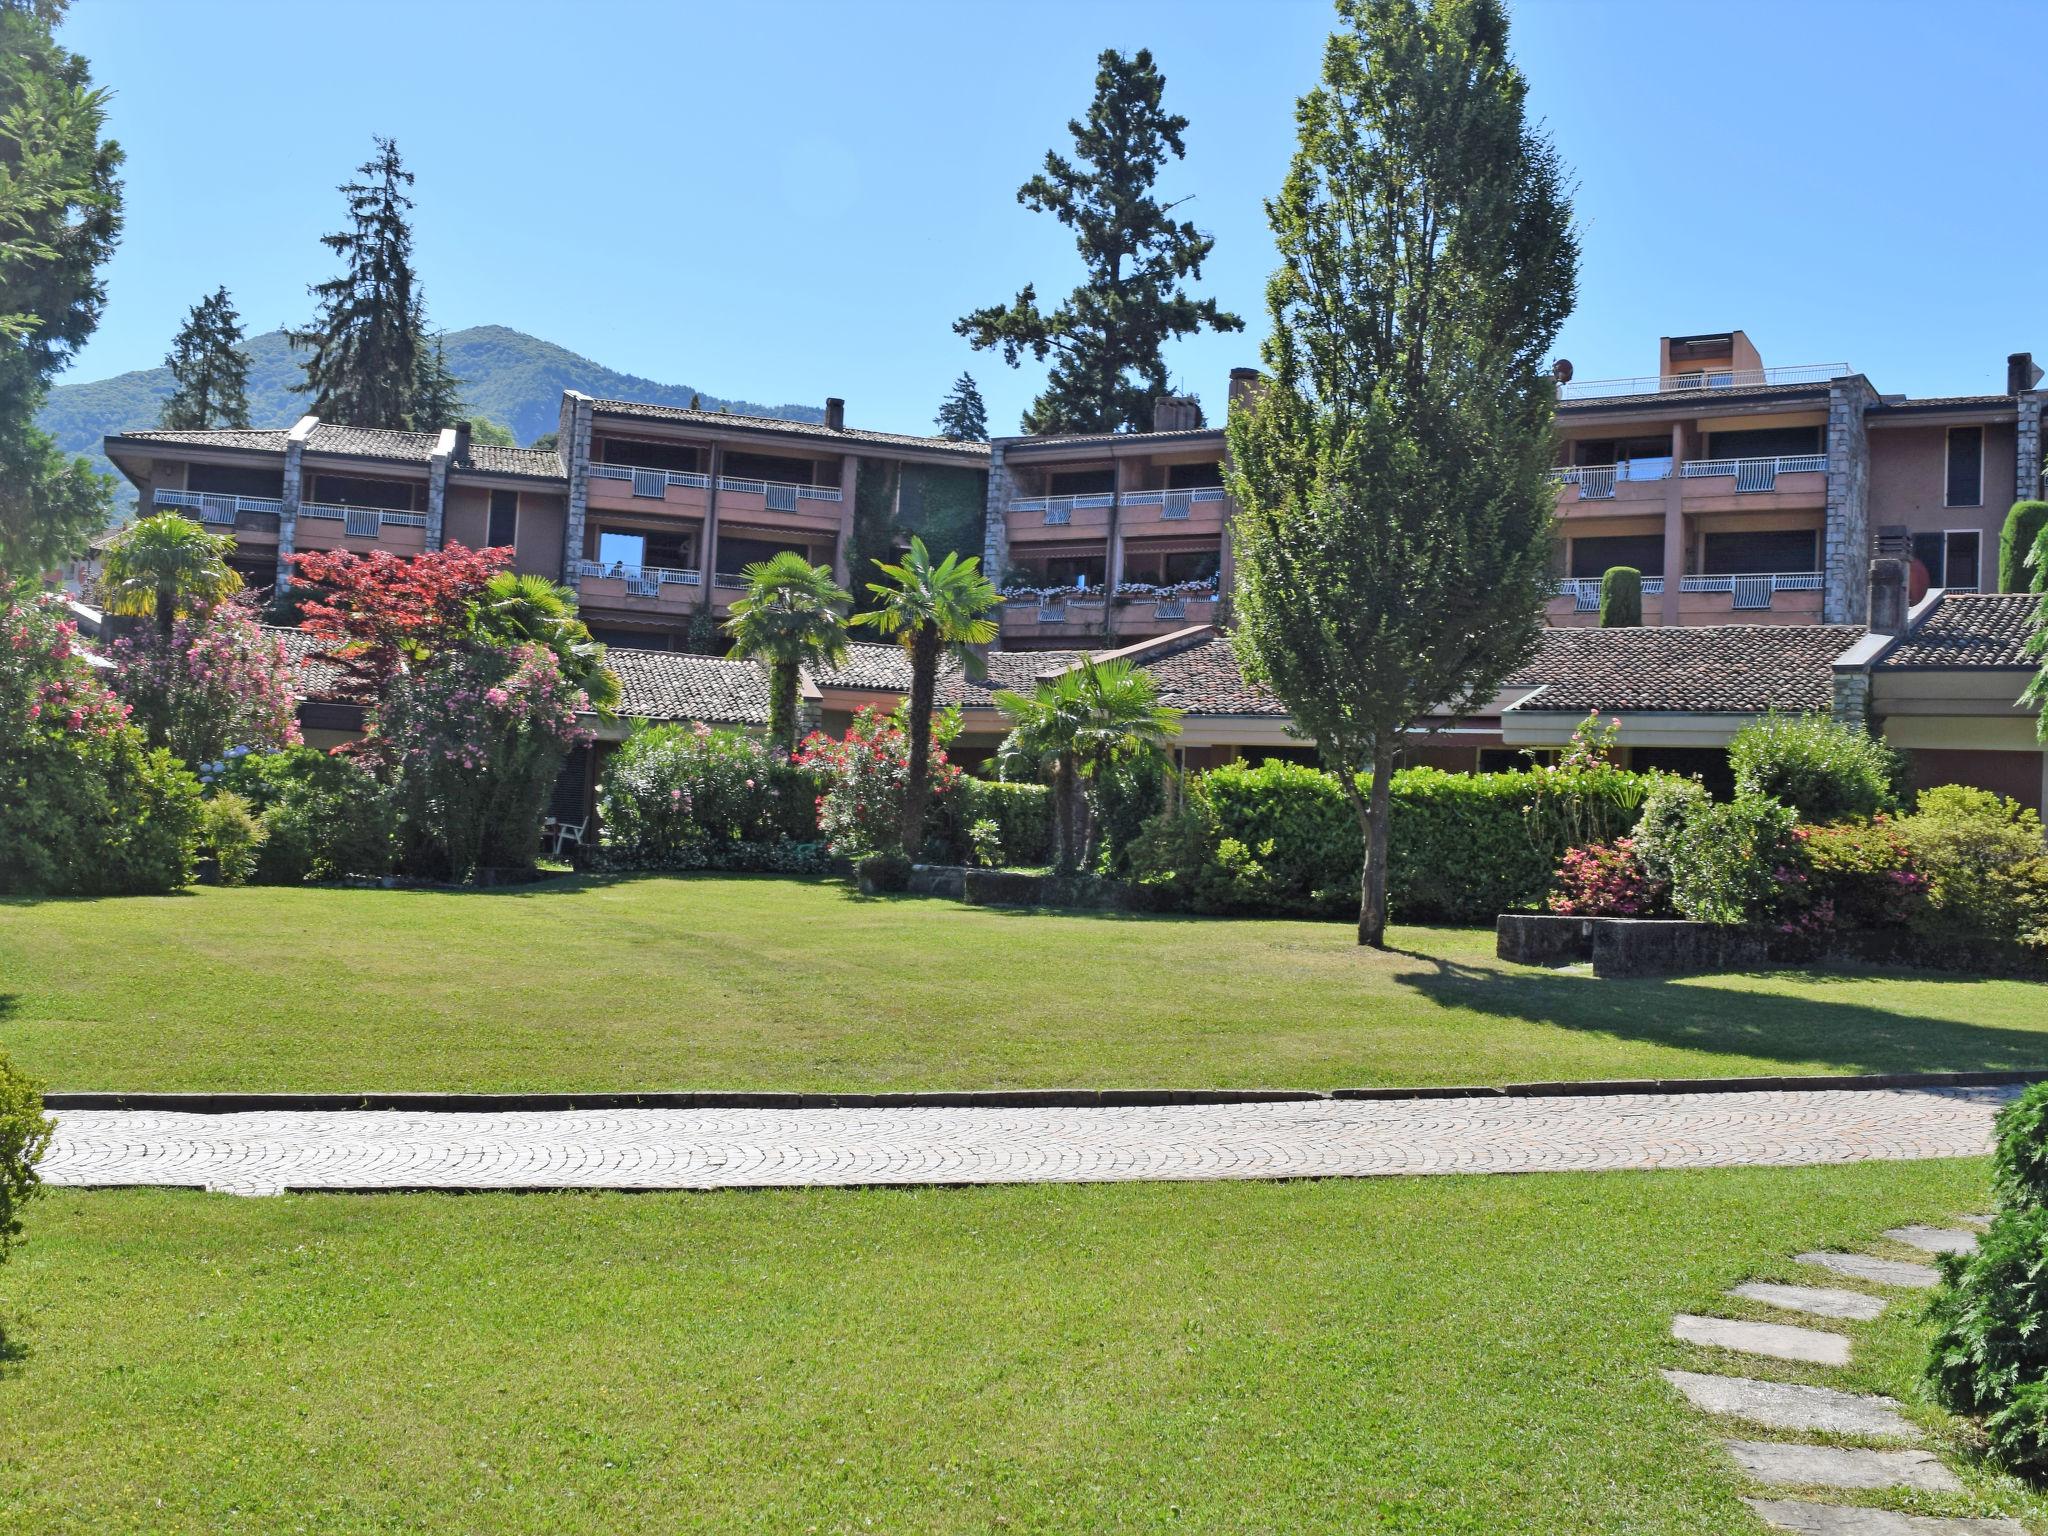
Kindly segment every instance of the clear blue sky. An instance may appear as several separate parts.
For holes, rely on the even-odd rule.
[[[86,379],[157,363],[188,304],[225,281],[254,332],[308,317],[306,285],[332,271],[318,237],[338,224],[336,185],[388,133],[418,175],[418,257],[436,325],[508,324],[642,376],[772,403],[845,395],[855,425],[923,431],[944,388],[965,367],[981,380],[997,431],[1009,430],[1039,381],[954,337],[951,320],[1034,279],[1042,294],[1066,292],[1078,274],[1070,240],[1052,219],[1023,211],[1013,193],[1086,102],[1098,50],[1151,46],[1168,78],[1167,103],[1191,119],[1187,155],[1161,182],[1219,242],[1202,287],[1247,318],[1248,333],[1180,343],[1169,358],[1179,384],[1219,401],[1230,365],[1256,361],[1272,249],[1262,210],[1291,152],[1293,101],[1313,81],[1332,12],[1317,0],[778,0],[743,4],[373,0],[302,5],[260,0],[76,0],[64,39],[91,59],[127,154],[127,237],[111,268],[107,317],[71,376]],[[2048,216],[2036,134],[2048,16],[2041,4],[1727,3],[1519,0],[1514,43],[1535,101],[1575,178],[1584,251],[1579,308],[1560,343],[1583,379],[1651,371],[1658,334],[1745,327],[1769,364],[1847,361],[1888,391],[1933,394],[2001,389],[2008,350],[2048,351],[2039,257]]]

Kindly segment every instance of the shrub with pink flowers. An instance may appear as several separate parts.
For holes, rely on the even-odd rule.
[[[552,653],[537,645],[448,649],[393,682],[369,728],[394,768],[402,869],[428,880],[467,880],[479,869],[529,868],[537,856],[540,818],[568,750],[591,739],[576,717],[589,706],[583,693],[566,682]]]
[[[908,737],[900,718],[869,708],[859,711],[843,739],[835,740],[821,732],[814,732],[798,747],[797,762],[821,775],[825,786],[818,802],[819,826],[835,854],[853,858],[897,848],[908,767]],[[937,836],[955,817],[950,812],[962,771],[949,760],[946,748],[959,725],[956,716],[934,721],[927,822]]]
[[[769,854],[768,849],[817,849],[817,779],[810,771],[782,761],[761,741],[740,731],[692,724],[642,723],[606,761],[598,796],[605,862],[615,868],[691,869],[720,867],[804,869],[820,862],[809,853]]]
[[[57,599],[0,584],[0,892],[45,894],[161,893],[191,879],[200,810],[198,782],[168,752],[148,749],[142,732],[76,647],[76,630]]]
[[[163,746],[195,769],[222,761],[233,746],[267,753],[299,744],[292,666],[280,638],[264,633],[251,602],[237,597],[177,621],[166,649],[153,630],[117,641],[112,648],[115,690],[132,706],[134,722],[144,729],[153,745]]]
[[[1557,889],[1548,897],[1551,911],[1566,915],[1637,917],[1656,916],[1668,911],[1668,892],[1663,883],[1650,877],[1636,857],[1632,839],[1622,837],[1609,844],[1594,844],[1566,851],[1557,876]]]
[[[1792,833],[1801,850],[1798,872],[1805,879],[1788,883],[1797,895],[1780,924],[1782,931],[1821,934],[1840,928],[1864,930],[1902,929],[1912,922],[1926,901],[1928,879],[1916,866],[1913,853],[1896,820],[1881,812],[1868,822],[1845,822],[1827,826],[1797,825]]]

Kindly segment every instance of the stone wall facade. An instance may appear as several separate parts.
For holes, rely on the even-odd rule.
[[[1859,623],[1867,620],[1867,565],[1872,551],[1869,518],[1869,447],[1865,413],[1879,402],[1875,390],[1861,374],[1835,379],[1830,389],[1826,437],[1828,460],[1825,525],[1823,623]]]
[[[985,519],[983,573],[999,587],[1007,580],[1008,548],[1007,507],[1016,494],[1014,478],[1006,462],[1003,442],[996,440],[991,442]]]
[[[582,556],[587,506],[587,487],[591,445],[592,397],[576,391],[565,391],[558,426],[557,451],[563,462],[568,485],[563,532],[562,582],[572,590],[579,589],[578,563]]]
[[[2042,419],[2044,402],[2048,402],[2048,396],[2039,391],[2029,390],[2018,395],[2015,452],[2015,500],[2042,499]]]

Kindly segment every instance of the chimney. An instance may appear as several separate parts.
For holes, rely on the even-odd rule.
[[[2043,378],[2043,370],[2035,365],[2030,352],[2016,352],[2008,355],[2006,375],[2006,394],[2017,395],[2031,391]]]
[[[1905,632],[1908,612],[1907,562],[1896,558],[1878,558],[1871,562],[1869,572],[1869,632],[1875,635],[1898,636]]]
[[[843,431],[845,427],[845,400],[837,397],[828,397],[825,402],[824,413],[824,425],[831,431]]]
[[[1165,432],[1198,429],[1205,424],[1199,397],[1191,395],[1169,395],[1154,398],[1153,432]]]
[[[1569,359],[1560,358],[1553,363],[1552,368],[1553,377],[1560,388],[1570,383],[1574,374],[1574,368]]]
[[[464,460],[469,456],[472,430],[471,420],[464,418],[453,425],[454,439],[452,455],[451,460]]]
[[[1251,367],[1234,367],[1229,372],[1228,404],[1233,406],[1245,399],[1256,390],[1261,380],[1261,375],[1258,369]]]

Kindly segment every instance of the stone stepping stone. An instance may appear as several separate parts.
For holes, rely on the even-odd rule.
[[[1778,1429],[1858,1436],[1888,1437],[1919,1441],[1922,1432],[1899,1413],[1896,1401],[1883,1396],[1861,1396],[1823,1387],[1769,1382],[1667,1369],[1660,1374],[1702,1411]]]
[[[1735,1286],[1729,1294],[1784,1309],[1819,1316],[1867,1322],[1880,1316],[1889,1304],[1886,1298],[1839,1288],[1753,1282]]]
[[[1978,1235],[1972,1231],[1924,1226],[1908,1226],[1887,1230],[1883,1235],[1905,1245],[1931,1253],[1967,1254],[1974,1252],[1978,1244]]]
[[[1851,1341],[1844,1335],[1782,1324],[1742,1321],[1682,1314],[1674,1318],[1671,1328],[1672,1335],[1683,1342],[1780,1359],[1836,1366],[1848,1364]]]
[[[1761,1482],[1787,1486],[1819,1486],[1854,1489],[1904,1488],[1948,1493],[1962,1489],[1961,1481],[1933,1453],[1923,1450],[1878,1450],[1767,1442],[1733,1440],[1726,1442],[1727,1449],[1743,1470]]]
[[[1965,1226],[1980,1232],[1987,1230],[1991,1224],[1992,1218],[1988,1215],[1975,1214],[1959,1216],[1955,1219]]]
[[[1877,1509],[1852,1508],[1794,1501],[1746,1499],[1745,1503],[1771,1527],[1804,1536],[2027,1536],[2019,1522],[2004,1518],[1943,1518],[1901,1514]]]
[[[1940,1282],[1938,1272],[1930,1266],[1910,1262],[1887,1259],[1865,1254],[1841,1252],[1812,1252],[1796,1255],[1797,1262],[1818,1266],[1846,1276],[1881,1284],[1918,1289],[1932,1289]]]

